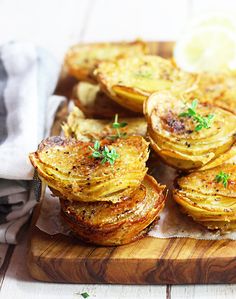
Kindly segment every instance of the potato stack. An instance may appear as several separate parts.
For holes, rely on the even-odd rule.
[[[59,137],[49,137],[42,141],[37,152],[30,154],[30,160],[38,172],[40,178],[46,182],[54,194],[60,198],[62,215],[64,219],[74,233],[81,239],[87,242],[102,245],[119,245],[131,242],[145,235],[154,223],[165,202],[164,186],[159,185],[151,176],[147,175],[146,161],[148,157],[148,143],[140,136],[130,136],[126,138],[119,138],[112,142],[106,139],[94,143]]]
[[[177,185],[174,191],[174,198],[181,207],[181,210],[186,214],[190,215],[194,220],[211,229],[219,229],[222,231],[230,231],[236,229],[236,183],[235,185],[236,177],[236,165],[230,164],[223,164],[225,165],[208,170],[195,172],[183,177],[179,178],[176,183]],[[223,177],[224,172],[228,176],[229,180],[224,180]],[[218,181],[222,176],[222,182]],[[218,180],[214,179],[218,177]]]
[[[191,171],[195,169],[212,168],[211,165],[216,165],[216,160],[220,164],[227,158],[235,143],[236,125],[236,116],[232,113],[219,107],[208,104],[199,103],[197,100],[187,103],[183,99],[168,91],[153,93],[145,103],[145,113],[148,126],[148,134],[151,145],[155,152],[169,165],[181,170],[187,171]]]
[[[93,69],[93,86],[81,81],[74,90],[75,104],[89,117],[103,118],[102,114],[111,117],[115,108],[122,116],[132,117],[136,114],[144,114],[147,124],[147,137],[153,150],[165,163],[181,171],[180,177],[176,179],[176,187],[173,198],[179,205],[183,212],[210,229],[231,230],[235,229],[235,217],[236,219],[234,188],[235,183],[234,171],[236,158],[236,114],[236,75],[232,72],[192,74],[179,70],[172,61],[153,55],[138,51],[135,55],[125,55],[111,59],[101,59],[97,65],[93,59],[89,59]],[[75,128],[68,123],[64,130],[68,137],[72,132],[77,138],[93,138],[79,125]],[[73,75],[73,64],[68,53],[66,61],[69,73]],[[82,48],[77,46],[77,63],[81,64],[80,53]],[[92,82],[87,78],[83,77],[83,80]],[[91,46],[96,52],[96,47]]]

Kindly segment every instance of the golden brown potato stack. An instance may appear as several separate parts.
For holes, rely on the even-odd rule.
[[[227,110],[235,114],[236,114],[236,72],[225,72],[223,73],[203,73],[198,75],[197,83],[195,89],[189,92],[187,96],[192,99],[197,98],[201,101],[207,103],[215,105]]]
[[[83,112],[86,118],[105,119],[109,119],[113,118],[116,113],[120,117],[134,117],[141,116],[142,114],[131,111],[125,108],[114,101],[108,97],[105,93],[101,91],[98,85],[82,81],[76,84],[74,88],[72,97],[75,105]]]
[[[122,106],[136,112],[143,113],[143,102],[154,92],[160,90],[166,90],[175,89],[182,93],[188,92],[195,88],[196,75],[186,73],[176,68],[169,60],[153,55],[143,55],[139,56],[129,57],[109,62],[104,62],[100,63],[94,73],[100,86],[101,90],[105,92],[108,96]]]
[[[91,142],[76,141],[71,139],[67,139],[59,137],[50,137],[42,141],[37,152],[30,154],[30,158],[32,163],[37,169],[39,176],[45,180],[49,187],[55,190],[56,194],[67,199],[77,201],[105,201],[118,202],[131,193],[139,186],[147,171],[146,165],[146,161],[148,157],[148,144],[141,136],[131,136],[125,139],[118,139],[113,142],[105,139],[101,141],[101,148],[104,150],[105,146],[110,150],[115,150],[119,156],[114,165],[107,163],[101,163],[101,160],[91,157],[92,153],[91,148],[95,145]]]
[[[66,137],[70,138],[74,138],[78,140],[85,141],[91,141],[100,140],[108,137],[114,135],[113,121],[114,123],[114,117],[111,119],[95,119],[85,118],[81,117],[81,111],[75,106],[69,115],[66,122],[62,125],[62,129]],[[139,136],[146,137],[147,129],[147,124],[144,117],[137,118],[123,118],[119,119],[120,122],[126,124],[124,127],[120,128],[120,133],[126,136]]]
[[[161,186],[151,177],[147,175],[146,161],[148,157],[148,143],[140,136],[129,136],[112,140],[104,139],[96,143],[81,141],[55,136],[42,141],[38,150],[30,155],[30,159],[41,179],[46,182],[54,194],[60,198],[63,218],[70,227],[76,236],[88,242],[101,245],[122,245],[138,239],[147,233],[150,228],[156,221],[159,213],[163,207],[166,197],[164,192],[165,186]],[[112,153],[116,157],[111,162],[109,159],[104,161],[104,156],[110,158]]]
[[[195,220],[209,229],[219,229],[222,231],[228,231],[236,229],[236,165],[232,164],[224,164],[224,165],[204,171],[199,172],[195,172],[177,179],[176,188],[173,193],[175,201],[180,205],[182,211],[186,214],[190,216]]]
[[[139,40],[132,42],[106,43],[80,44],[72,46],[68,51],[65,58],[65,65],[69,74],[75,77],[79,80],[91,82],[92,83],[97,83],[93,73],[98,64],[103,61],[111,61],[126,57],[130,57],[139,55],[147,53],[147,47],[146,43]]]
[[[148,136],[152,147],[157,154],[169,165],[181,170],[190,170],[199,169],[202,167],[207,167],[212,163],[216,166],[226,160],[234,153],[233,146],[236,140],[236,116],[230,112],[219,107],[207,104],[202,104],[196,100],[192,102],[187,102],[183,97],[174,94],[169,91],[163,91],[152,94],[145,103],[144,109],[146,118],[148,125]],[[216,165],[214,164],[219,156]]]
[[[164,186],[159,185],[151,176],[146,175],[143,181],[136,191],[124,200],[114,204],[110,202],[86,202],[70,201],[61,198],[62,216],[76,234],[83,240],[87,242],[103,245],[111,245],[111,246],[129,243],[140,238],[145,235],[157,219],[158,215],[162,209],[165,203]]]

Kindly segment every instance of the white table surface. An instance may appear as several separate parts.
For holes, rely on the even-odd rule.
[[[232,0],[19,0],[0,0],[0,44],[12,40],[29,40],[49,49],[58,59],[62,59],[64,53],[69,45],[79,42],[122,40],[130,40],[140,37],[146,40],[176,40],[193,16],[211,10],[236,12],[236,1]],[[170,299],[202,299],[206,298],[223,299],[231,299],[236,298],[236,285],[189,285],[175,286],[171,285],[155,286],[92,285],[66,284],[60,284],[37,282],[29,276],[26,266],[26,254],[28,234],[27,232],[19,245],[15,246],[0,245],[0,257],[5,258],[0,271],[0,298],[9,299],[32,298],[58,298],[62,299],[81,298],[80,293],[87,292],[91,298],[102,299],[106,298],[113,299],[132,299],[139,298],[160,299],[165,298]]]

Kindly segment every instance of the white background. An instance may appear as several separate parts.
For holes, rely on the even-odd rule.
[[[67,47],[72,44],[78,42],[122,40],[134,39],[138,37],[148,40],[176,40],[188,25],[188,21],[192,19],[195,15],[201,15],[208,11],[227,11],[236,14],[236,0],[0,0],[0,43],[16,39],[33,41],[52,50],[57,56],[61,57]]]

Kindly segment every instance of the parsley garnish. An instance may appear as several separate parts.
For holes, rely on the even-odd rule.
[[[179,114],[179,117],[189,117],[193,118],[194,121],[198,123],[197,124],[195,128],[195,131],[199,131],[204,128],[209,129],[211,126],[211,121],[213,120],[214,116],[213,114],[209,114],[208,116],[204,117],[200,115],[200,114],[196,112],[196,108],[198,103],[199,102],[195,99],[192,103],[190,107],[188,108],[187,112],[182,112],[184,113]]]
[[[94,147],[93,149],[90,145],[89,148],[92,152],[92,155],[89,157],[93,157],[97,159],[101,159],[101,163],[103,164],[107,162],[108,162],[112,165],[113,165],[115,161],[119,156],[116,152],[116,151],[113,147],[110,151],[106,144],[103,149],[100,146],[100,142],[95,140]]]
[[[83,298],[88,298],[89,296],[90,295],[86,292],[84,292],[80,294]]]
[[[228,182],[230,175],[222,171],[220,173],[215,176],[215,181],[219,183],[222,182],[223,186],[226,188],[228,184]]]
[[[126,124],[128,123],[124,122],[119,123],[118,120],[118,114],[116,114],[115,117],[114,122],[112,124],[112,129],[113,127],[116,131],[116,135],[109,136],[109,138],[113,140],[124,137],[128,134],[126,133],[122,133],[120,132],[120,128],[122,128],[128,125]]]
[[[137,77],[150,79],[151,78],[152,78],[153,75],[151,71],[147,70],[141,70],[143,71],[139,71],[135,73],[136,78]]]

